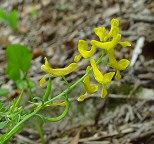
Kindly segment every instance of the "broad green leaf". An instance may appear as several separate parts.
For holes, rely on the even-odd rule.
[[[6,55],[8,63],[6,70],[6,72],[9,78],[13,79],[14,81],[21,80],[23,75],[22,74],[23,72],[27,73],[31,66],[32,54],[29,49],[25,46],[18,44],[15,44],[8,46],[6,51]]]
[[[1,21],[6,24],[9,24],[9,22],[7,14],[5,10],[1,9],[0,10],[0,21]]]
[[[9,94],[9,90],[8,89],[0,88],[0,97],[3,96],[7,96]]]
[[[18,27],[18,11],[14,10],[10,13],[9,20],[10,24],[13,29],[16,30]]]

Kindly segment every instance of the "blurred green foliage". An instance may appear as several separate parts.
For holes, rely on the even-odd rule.
[[[4,9],[0,9],[0,21],[3,22],[3,23],[11,26],[13,30],[17,30],[18,26],[18,11],[16,10],[11,11],[9,15],[8,15]]]

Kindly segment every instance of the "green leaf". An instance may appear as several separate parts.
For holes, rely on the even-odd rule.
[[[9,20],[10,24],[13,29],[16,30],[17,30],[18,26],[18,11],[14,10],[10,13]]]
[[[7,96],[9,94],[9,90],[8,89],[0,88],[0,97],[3,96]]]
[[[27,73],[31,66],[31,64],[32,56],[33,56],[29,49],[25,46],[18,44],[15,44],[8,46],[6,51],[6,55],[8,63],[6,70],[6,72],[9,78],[15,80],[13,81],[21,80],[22,78],[22,74],[23,72]]]
[[[4,9],[0,9],[0,21],[1,21],[6,24],[9,24],[9,22],[7,14],[5,10]]]
[[[22,91],[15,103],[14,106],[15,107],[19,107],[20,104],[23,98],[23,91]]]

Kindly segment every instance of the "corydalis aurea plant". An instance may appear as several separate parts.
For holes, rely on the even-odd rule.
[[[80,40],[78,43],[78,49],[79,53],[78,55],[74,57],[74,62],[71,63],[71,64],[64,68],[57,68],[55,69],[51,67],[46,57],[45,60],[45,64],[42,65],[41,69],[47,73],[40,81],[40,86],[43,86],[46,82],[46,78],[49,77],[48,83],[45,94],[44,94],[43,98],[39,97],[34,97],[34,100],[37,100],[37,102],[31,102],[35,105],[34,111],[32,111],[28,114],[20,116],[21,119],[18,119],[18,123],[12,128],[4,135],[0,137],[0,139],[1,143],[5,143],[18,131],[20,126],[29,119],[34,116],[38,116],[40,117],[45,121],[56,122],[64,118],[68,113],[70,106],[70,102],[68,96],[69,92],[81,83],[83,83],[86,92],[77,99],[78,101],[82,101],[86,98],[87,98],[89,94],[92,94],[98,91],[99,87],[98,85],[99,83],[101,85],[102,89],[102,98],[106,98],[107,92],[106,86],[111,83],[114,77],[114,74],[116,79],[120,79],[121,77],[120,71],[124,70],[128,67],[129,63],[128,59],[123,59],[119,61],[116,60],[114,52],[117,45],[122,45],[123,47],[130,46],[132,45],[127,41],[121,41],[120,27],[119,26],[120,23],[118,19],[112,19],[111,24],[111,28],[108,34],[105,28],[106,27],[102,27],[96,28],[94,30],[95,34],[98,36],[99,40],[91,40],[91,47],[89,51],[88,47],[88,43],[84,40]],[[84,58],[89,61],[89,65],[86,69],[86,73],[72,85],[70,85],[65,77],[67,75],[75,71],[78,67],[78,62],[82,59],[80,58]],[[109,58],[109,66],[116,70],[114,71],[116,72],[110,72],[103,74],[100,70],[98,66],[100,62],[101,62],[104,55],[103,54],[99,57],[97,61],[92,58],[94,57],[92,57],[95,53],[97,48],[102,49],[102,51],[106,51],[107,54]],[[50,95],[52,88],[52,84],[51,77],[62,77],[66,83],[68,87],[68,88],[55,97],[50,97]],[[65,108],[64,112],[60,115],[56,117],[47,117],[43,115],[40,114],[40,111],[46,107],[48,106],[65,106]],[[98,83],[98,84],[94,84],[90,82],[91,74],[95,79]],[[15,103],[16,107],[19,107],[20,103],[20,97],[17,103],[19,104]],[[62,101],[58,100],[62,99]]]

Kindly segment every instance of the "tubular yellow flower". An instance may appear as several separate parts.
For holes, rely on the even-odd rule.
[[[104,39],[104,41],[107,41],[107,39],[111,38],[112,36],[113,38],[117,36],[117,34],[120,34],[120,30],[119,26],[120,22],[118,19],[112,19],[111,24],[111,28],[108,34]]]
[[[121,70],[125,70],[129,65],[130,64],[129,60],[125,59],[123,59],[118,62],[117,61],[114,55],[114,49],[112,49],[108,51],[108,53],[110,64],[111,67],[116,69],[117,70],[116,77],[117,80],[121,78],[120,70],[121,72]]]
[[[96,47],[93,45],[91,48],[91,50],[88,50],[88,43],[87,42],[83,40],[79,40],[78,45],[78,50],[80,53],[84,58],[88,58],[92,56],[95,52],[96,51]]]
[[[111,67],[116,69],[119,70],[125,70],[128,66],[130,62],[126,59],[123,59],[118,62],[117,61],[114,55],[114,50],[112,49],[108,51],[108,54]]]
[[[64,68],[59,68],[55,69],[51,68],[48,61],[46,57],[45,58],[45,65],[42,65],[41,68],[42,70],[56,77],[59,76],[64,76],[69,74],[74,71],[78,68],[78,64],[76,63],[72,63],[68,66]]]
[[[90,84],[90,75],[89,75],[84,79],[83,83],[84,81],[84,87],[86,91],[86,93],[78,98],[78,101],[82,101],[86,98],[88,94],[92,94],[96,92],[96,90],[97,92],[99,88],[98,85],[94,84]],[[91,67],[89,65],[86,70],[87,73],[89,71]]]
[[[100,41],[104,41],[104,39],[106,35],[106,31],[105,27],[98,27],[100,28],[95,28],[94,30],[95,34],[99,37]]]
[[[120,33],[119,35],[118,33],[117,36],[112,39],[114,40],[107,42],[100,42],[95,40],[91,40],[91,44],[102,49],[108,50],[113,49],[117,46],[120,41],[121,37]]]
[[[87,93],[91,94],[95,93],[98,89],[98,85],[94,84],[90,84],[90,75],[88,75],[84,80],[84,87],[87,92]],[[86,70],[87,73],[89,71],[91,67],[89,65]]]
[[[94,59],[93,58],[90,62],[93,69],[95,79],[100,83],[101,83],[103,88],[102,89],[102,98],[105,98],[107,94],[106,85],[111,83],[112,79],[115,74],[115,72],[110,72],[104,75],[102,74],[98,68],[96,63]]]

